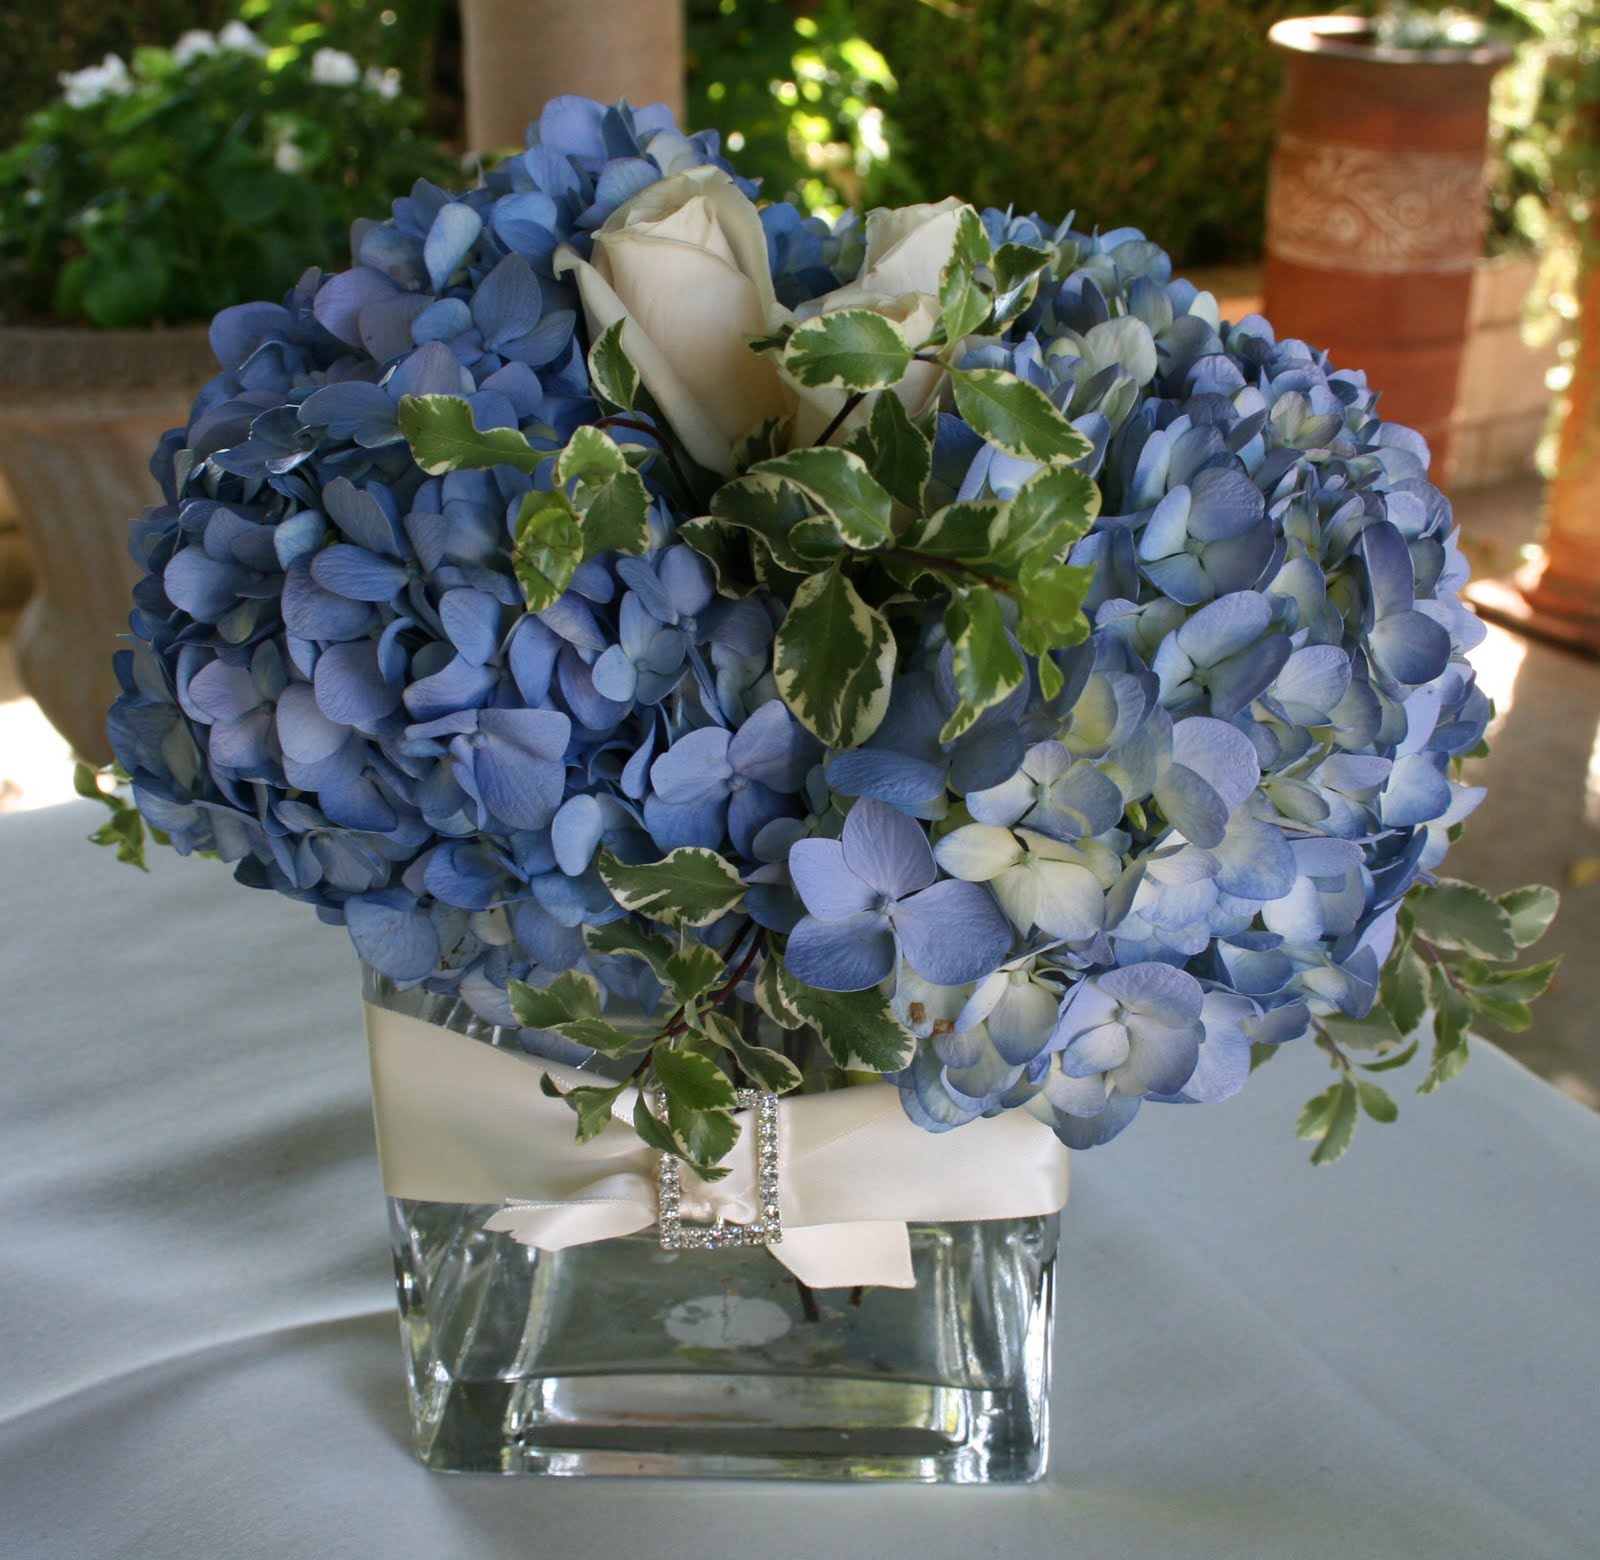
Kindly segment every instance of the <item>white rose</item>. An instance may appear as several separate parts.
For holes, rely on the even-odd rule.
[[[866,219],[866,247],[861,273],[855,281],[808,306],[814,313],[837,308],[867,306],[865,300],[909,294],[937,297],[942,272],[950,260],[965,203],[953,196],[940,202],[873,210]]]
[[[862,270],[854,282],[802,305],[797,314],[804,319],[848,309],[863,309],[882,315],[897,324],[913,350],[923,345],[936,327],[941,311],[938,295],[941,277],[952,256],[965,203],[951,196],[941,202],[873,210],[866,219],[866,246]],[[802,404],[795,432],[796,443],[812,442],[823,432],[846,402],[845,391],[817,390],[794,386]],[[945,371],[935,364],[914,364],[895,391],[914,417],[939,394]],[[869,415],[873,397],[867,398],[840,434]]]
[[[766,419],[787,414],[793,401],[772,361],[750,350],[747,338],[768,332],[790,316],[775,299],[765,235],[756,209],[720,168],[700,167],[658,181],[625,203],[595,232],[591,262],[566,245],[555,254],[555,274],[575,276],[593,338],[619,320],[624,322],[621,344],[656,403],[693,458],[708,469],[727,475],[738,438]]]

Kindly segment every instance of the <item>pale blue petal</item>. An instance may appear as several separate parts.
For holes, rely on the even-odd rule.
[[[873,798],[858,798],[847,816],[841,838],[845,863],[854,874],[882,894],[897,900],[932,883],[937,874],[933,853],[923,826],[903,813]]]
[[[651,770],[652,789],[668,805],[700,804],[726,798],[733,772],[729,762],[730,736],[724,728],[707,727],[690,732],[654,761]]]
[[[462,202],[452,201],[441,208],[431,224],[424,245],[424,258],[433,292],[438,293],[443,291],[481,232],[482,220],[474,209]]]
[[[314,555],[311,561],[311,577],[325,590],[342,597],[361,602],[386,602],[392,600],[407,582],[407,573],[400,564],[363,548],[341,543],[326,548]]]
[[[542,291],[530,265],[521,255],[510,254],[500,261],[479,286],[472,299],[471,314],[487,348],[497,351],[506,343],[525,334],[538,324],[543,310]]]
[[[727,762],[735,772],[779,792],[794,793],[803,787],[807,774],[822,757],[822,745],[795,720],[780,699],[768,700],[749,716],[727,747]]]
[[[317,704],[330,721],[371,731],[400,705],[401,690],[398,684],[387,681],[380,669],[376,645],[370,639],[328,646],[318,659],[313,681]]]
[[[1443,768],[1443,757],[1424,753],[1414,753],[1398,759],[1395,763],[1380,799],[1382,822],[1389,828],[1409,827],[1439,819],[1449,811],[1452,801],[1451,787]]]
[[[876,892],[846,867],[842,845],[837,840],[803,839],[796,842],[789,851],[788,866],[791,879],[811,915],[824,921],[838,921],[865,911],[878,899]]]
[[[945,767],[901,753],[872,747],[848,750],[830,761],[826,770],[827,783],[840,794],[874,798],[900,807],[913,807],[930,802],[943,794],[945,787]]]
[[[968,811],[977,823],[1006,827],[1016,823],[1033,807],[1038,795],[1038,786],[1027,773],[1020,771],[996,787],[968,793],[966,799]]]
[[[806,984],[826,990],[845,991],[863,990],[879,985],[895,967],[895,940],[886,917],[876,911],[866,911],[842,920],[824,921],[808,916],[801,920],[790,934],[783,959],[789,974]]]
[[[551,838],[557,862],[562,872],[570,876],[576,876],[586,871],[600,843],[604,829],[604,812],[598,799],[590,794],[569,797],[561,806],[551,823]]]
[[[1177,644],[1196,665],[1209,666],[1240,650],[1267,631],[1271,618],[1271,608],[1263,597],[1251,592],[1238,592],[1221,597],[1205,606],[1178,629]]]
[[[298,762],[314,763],[333,755],[351,736],[348,726],[330,720],[318,706],[312,685],[296,682],[285,689],[278,703],[276,717],[278,739],[286,755]]]
[[[664,802],[654,794],[644,801],[644,820],[651,837],[661,850],[668,851],[685,845],[720,850],[723,844],[726,828],[726,797],[717,797],[707,801],[675,805]]]
[[[1260,765],[1254,748],[1247,737],[1223,720],[1197,716],[1178,721],[1172,729],[1172,762],[1196,773],[1210,785],[1230,811],[1250,795],[1260,779]]]
[[[633,661],[621,645],[614,645],[601,654],[591,669],[591,677],[596,691],[608,700],[625,703],[633,699],[639,684],[639,672]]]
[[[495,658],[500,648],[501,605],[494,597],[480,590],[462,588],[445,591],[439,602],[440,620],[449,639],[462,656],[475,665],[485,665]]]
[[[410,896],[399,890],[385,890],[348,899],[343,909],[351,938],[360,956],[382,974],[401,983],[416,983],[431,973],[437,966],[440,954],[437,932],[428,916],[419,911]]]
[[[998,967],[1011,953],[1013,933],[1005,917],[989,893],[977,884],[947,878],[900,901],[893,912],[894,926],[907,961],[922,977],[939,985],[958,985],[983,977]]]

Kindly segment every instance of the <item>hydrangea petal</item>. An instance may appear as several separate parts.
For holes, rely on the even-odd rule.
[[[841,838],[844,862],[851,872],[884,895],[897,900],[934,882],[937,871],[933,854],[923,827],[905,814],[871,797],[857,800],[847,816]]]
[[[665,802],[672,805],[698,804],[726,797],[733,771],[729,761],[731,736],[723,727],[709,727],[687,733],[651,765],[651,782],[654,792]]]
[[[838,920],[826,922],[807,915],[791,931],[784,957],[785,968],[798,980],[821,989],[839,991],[864,990],[879,984],[894,970],[896,955],[895,940],[886,917],[876,911],[866,911]]]
[[[884,749],[863,748],[846,751],[829,762],[826,772],[828,784],[842,795],[874,798],[898,807],[915,807],[931,802],[945,791],[945,772],[943,767],[909,755]]]
[[[835,839],[803,839],[794,843],[788,854],[788,869],[795,888],[811,916],[824,921],[838,921],[865,911],[876,902],[878,896],[875,890],[852,872],[846,864],[842,845]]]
[[[344,906],[347,928],[359,954],[370,965],[394,981],[410,984],[424,979],[437,965],[440,954],[438,937],[431,921],[403,891],[387,890],[376,893],[354,896]]]
[[[1024,854],[1022,846],[1009,829],[983,824],[973,824],[957,829],[940,839],[935,849],[937,864],[954,877],[973,882],[990,881],[1018,863]]]
[[[900,901],[892,917],[907,962],[926,979],[940,985],[960,985],[988,974],[1009,956],[1012,945],[1012,931],[992,897],[977,884],[947,878]]]

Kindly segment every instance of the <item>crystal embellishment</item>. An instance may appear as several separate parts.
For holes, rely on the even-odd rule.
[[[748,1224],[729,1223],[720,1219],[712,1225],[684,1224],[681,1216],[682,1162],[664,1151],[658,1155],[657,1179],[660,1244],[665,1250],[712,1249],[778,1244],[782,1238],[779,1192],[778,1096],[753,1090],[737,1090],[736,1101],[739,1110],[753,1110],[756,1139],[758,1219]]]

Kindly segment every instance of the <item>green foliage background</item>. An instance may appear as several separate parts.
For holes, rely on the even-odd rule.
[[[170,46],[184,31],[197,28],[214,31],[238,14],[271,43],[288,41],[295,28],[316,24],[323,43],[355,53],[363,65],[398,66],[409,84],[428,83],[428,128],[448,140],[458,136],[460,115],[459,38],[455,0],[0,0],[0,149],[19,139],[26,118],[59,91],[57,75],[99,62],[109,51],[129,60],[139,45]]]
[[[1322,8],[1295,0],[856,0],[856,23],[883,51],[899,82],[892,113],[901,134],[896,153],[923,187],[989,204],[1012,203],[1056,219],[1075,209],[1082,223],[1139,226],[1187,264],[1251,257],[1259,252],[1266,175],[1280,74],[1265,34],[1272,21]]]
[[[1014,204],[1056,219],[1074,210],[1082,223],[1141,226],[1188,265],[1252,258],[1259,253],[1266,175],[1281,71],[1265,36],[1273,20],[1335,6],[1314,0],[687,0],[690,124],[743,138],[728,150],[771,196],[831,209],[962,195],[980,203]],[[1595,0],[1467,0],[1466,8],[1535,36],[1498,92],[1500,161],[1491,192],[1497,243],[1546,245],[1554,178],[1589,193],[1600,132],[1583,126],[1600,38]],[[55,91],[56,75],[146,42],[170,42],[186,27],[216,27],[236,10],[237,0],[57,0],[49,6],[8,0],[0,4],[0,147],[15,139],[27,114]],[[251,25],[276,42],[311,24],[366,63],[395,64],[426,94],[426,128],[449,142],[461,133],[457,0],[242,0]]]

